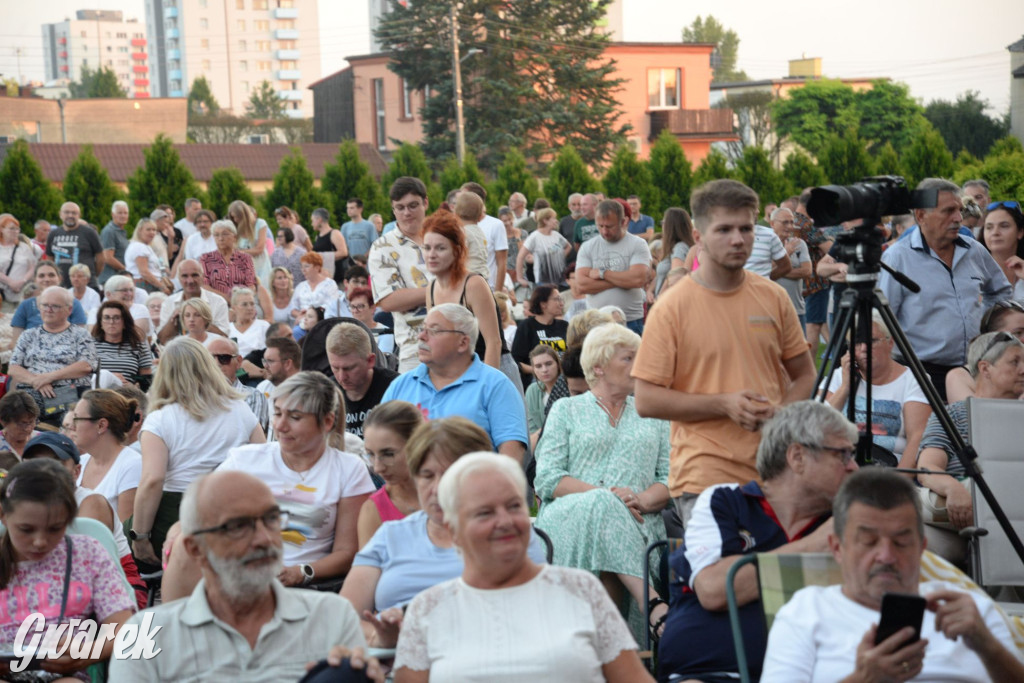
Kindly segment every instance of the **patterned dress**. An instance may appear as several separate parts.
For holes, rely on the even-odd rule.
[[[628,398],[617,427],[613,427],[591,392],[559,400],[551,408],[537,452],[535,488],[542,501],[536,525],[550,535],[554,548],[554,564],[585,569],[596,573],[608,571],[643,578],[643,554],[651,542],[665,538],[665,530],[660,512],[645,514],[643,524],[638,523],[621,500],[609,490],[611,486],[628,487],[638,494],[657,482],[667,485],[670,447],[669,425],[667,421],[638,417],[632,396]],[[553,499],[553,493],[560,480],[566,475],[600,488]]]

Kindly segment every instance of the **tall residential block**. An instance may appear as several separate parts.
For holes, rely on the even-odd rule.
[[[42,25],[44,56],[47,80],[66,79],[80,81],[83,66],[95,71],[108,68],[114,72],[120,85],[131,98],[146,98],[151,96],[149,57],[145,32],[141,24],[135,19],[124,20],[122,11],[94,10],[78,10],[74,20],[68,19],[61,22]]]
[[[251,95],[266,80],[285,103],[287,116],[297,118],[312,117],[312,93],[307,86],[320,78],[320,47],[317,0],[145,0],[147,30],[151,42],[154,97],[186,97],[195,78],[205,76],[221,108],[237,115],[243,115]]]

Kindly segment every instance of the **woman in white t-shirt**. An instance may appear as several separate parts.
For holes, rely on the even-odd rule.
[[[167,531],[178,518],[178,510],[182,494],[192,481],[220,465],[230,448],[248,443],[265,443],[265,437],[256,417],[246,404],[240,394],[230,387],[210,353],[195,338],[179,337],[172,340],[165,348],[150,391],[151,409],[143,424],[140,438],[142,445],[142,468],[130,534],[136,559],[154,568],[159,567],[159,556]]]
[[[134,511],[134,502],[141,475],[141,456],[134,450],[123,446],[138,416],[138,405],[136,400],[126,398],[112,389],[88,390],[77,403],[74,412],[74,429],[69,435],[81,451],[81,469],[76,483],[106,497],[121,523],[131,517]]]
[[[228,336],[236,341],[239,348],[239,353],[243,358],[253,351],[266,348],[266,333],[270,325],[268,321],[257,317],[256,301],[252,290],[248,288],[235,286],[231,294],[231,310],[234,314],[234,322],[229,325]]]
[[[125,267],[132,276],[137,284],[149,291],[160,291],[166,294],[174,292],[170,282],[164,277],[160,260],[152,246],[158,231],[156,223],[148,219],[142,219],[138,223],[128,246],[125,251],[124,258]]]
[[[531,286],[525,275],[525,263],[529,257],[533,255],[535,285],[553,285],[558,286],[562,284],[566,260],[573,247],[558,230],[558,218],[553,209],[541,209],[535,216],[538,227],[521,245],[516,265],[516,277],[518,285]]]

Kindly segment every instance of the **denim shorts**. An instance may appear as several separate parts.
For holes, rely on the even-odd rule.
[[[807,324],[823,324],[827,319],[828,307],[831,291],[830,287],[805,297],[805,316]]]

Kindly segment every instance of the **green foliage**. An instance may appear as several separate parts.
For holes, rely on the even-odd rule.
[[[859,181],[864,177],[872,175],[874,168],[864,143],[858,135],[855,129],[849,129],[841,135],[833,134],[828,137],[818,159],[821,168],[830,184],[851,184]]]
[[[217,169],[212,173],[207,190],[207,197],[203,207],[212,211],[219,217],[224,217],[231,202],[238,200],[243,201],[251,206],[255,206],[253,194],[247,185],[241,171],[235,167]]]
[[[467,152],[461,166],[454,156],[448,159],[440,175],[440,184],[442,193],[446,198],[448,193],[459,188],[466,182],[475,182],[486,187],[486,181],[477,164],[475,156],[471,152]]]
[[[40,219],[56,220],[62,200],[60,191],[44,177],[40,166],[30,152],[28,144],[23,140],[18,140],[9,147],[2,166],[0,166],[0,212],[10,213],[21,222],[23,231],[29,234],[33,223]]]
[[[728,167],[728,163],[724,155],[716,149],[712,149],[710,153],[703,160],[695,171],[692,186],[694,189],[710,181],[718,179],[734,178],[735,176]]]
[[[244,139],[246,135],[261,132],[252,119],[223,113],[213,114],[194,114],[189,112],[187,134],[189,142],[201,144],[235,144]]]
[[[885,144],[891,144],[896,151],[903,151],[908,147],[918,129],[926,124],[922,107],[910,96],[909,87],[903,83],[895,83],[882,79],[877,79],[872,82],[872,89],[856,92],[856,105],[859,112],[859,122],[858,135],[867,142],[870,151],[876,151]]]
[[[802,88],[790,90],[788,97],[775,100],[774,111],[776,131],[779,136],[787,136],[816,157],[824,149],[830,135],[840,133],[856,126],[859,116],[854,106],[855,94],[853,89],[837,80],[808,81]]]
[[[526,196],[528,206],[532,206],[533,201],[540,196],[540,187],[538,181],[527,168],[525,159],[518,150],[512,149],[505,156],[504,160],[497,170],[497,177],[488,192],[487,206],[491,215],[496,214],[497,208],[507,203],[509,196],[514,192],[519,192]]]
[[[953,158],[941,134],[929,125],[926,129],[919,132],[915,137],[910,146],[904,153],[901,160],[908,184],[913,188],[920,181],[928,177],[937,177],[948,178],[953,175]]]
[[[983,177],[990,183],[990,195],[993,200],[1019,199],[1024,196],[1024,153],[989,155],[982,166],[979,173],[972,177]]]
[[[544,185],[544,196],[548,199],[559,216],[569,215],[568,202],[569,195],[575,192],[582,194],[597,192],[600,188],[600,184],[587,168],[573,145],[566,145],[560,149],[555,161],[548,167],[548,177]]]
[[[77,157],[68,168],[64,179],[63,190],[65,201],[75,202],[81,209],[83,219],[100,229],[110,221],[111,209],[114,201],[123,198],[123,194],[112,182],[106,170],[94,155],[92,145],[85,145]]]
[[[364,204],[364,217],[376,212],[386,212],[389,207],[385,202],[379,185],[370,173],[368,165],[360,158],[358,145],[354,140],[348,139],[341,143],[335,162],[326,164],[321,184],[322,191],[330,196],[335,212],[335,218],[338,226],[349,220],[346,211],[347,202],[351,198],[360,198]]]
[[[750,91],[731,95],[716,104],[714,108],[727,108],[732,110],[735,118],[734,132],[740,139],[726,143],[728,159],[737,160],[742,157],[743,151],[747,146],[761,147],[767,149],[772,160],[778,159],[780,139],[775,133],[773,125],[774,93],[770,91]]]
[[[874,160],[875,173],[879,175],[904,175],[902,164],[898,154],[892,145],[888,141],[876,153]]]
[[[682,37],[684,42],[693,42],[712,43],[716,45],[713,62],[713,83],[734,82],[749,80],[746,73],[741,70],[736,70],[736,65],[740,40],[735,31],[726,28],[711,15],[709,14],[705,20],[698,16],[691,25],[683,29]]]
[[[466,144],[483,168],[493,172],[510,150],[519,150],[533,165],[543,162],[552,150],[571,143],[589,166],[602,165],[630,129],[620,121],[619,97],[622,81],[616,78],[614,63],[603,55],[610,38],[601,24],[611,0],[517,0],[465,0],[458,4],[458,42],[466,61],[461,66]],[[411,89],[422,92],[429,86],[430,96],[420,111],[423,121],[423,149],[430,160],[446,159],[455,148],[454,80],[451,53],[449,2],[392,3],[375,31],[383,51],[393,55],[392,70],[407,81]]]
[[[69,88],[72,98],[78,99],[85,98],[127,98],[127,93],[119,84],[116,74],[108,67],[104,67],[95,72],[86,66],[82,66],[79,82],[71,82]]]
[[[285,102],[281,99],[272,84],[268,80],[263,80],[252,93],[246,106],[247,115],[251,118],[276,120],[284,118]]]
[[[149,147],[144,150],[144,165],[138,168],[127,180],[131,213],[136,216],[147,215],[159,204],[165,203],[177,208],[183,206],[185,199],[190,197],[203,198],[200,187],[195,181],[190,171],[182,162],[169,137],[161,133]]]
[[[736,164],[736,174],[738,179],[753,189],[760,197],[762,205],[772,202],[778,203],[784,199],[788,194],[789,185],[781,172],[775,169],[771,162],[767,151],[762,148],[750,146],[745,149],[742,157]]]
[[[937,100],[930,102],[925,109],[924,116],[941,133],[949,150],[966,149],[976,157],[981,157],[988,153],[994,142],[1008,132],[1006,122],[989,116],[985,111],[988,106],[987,100],[982,99],[977,91],[969,91],[958,96],[956,102]]]
[[[190,89],[188,97],[188,106],[190,119],[194,114],[207,115],[215,115],[219,113],[219,104],[214,96],[209,82],[203,74],[194,80]]]
[[[391,164],[381,180],[382,187],[385,198],[389,196],[390,186],[400,177],[412,177],[419,178],[427,186],[429,205],[432,209],[440,205],[444,198],[440,188],[432,179],[432,173],[423,150],[418,146],[408,143],[403,143],[393,154]],[[387,208],[390,212],[390,202]]]
[[[643,207],[648,214],[657,215],[661,206],[658,188],[652,181],[649,165],[640,161],[632,145],[623,145],[618,149],[608,170],[603,179],[603,184],[608,197],[626,199],[630,194],[635,194],[641,199]]]
[[[1024,153],[1024,145],[1015,137],[1010,135],[1001,138],[994,143],[989,151],[988,155],[993,157],[1003,155],[1008,155]]]
[[[799,194],[806,188],[827,184],[826,176],[819,166],[806,154],[799,150],[795,150],[787,158],[783,166],[783,174],[788,184],[788,195]]]
[[[648,161],[652,182],[656,188],[660,204],[657,209],[650,208],[649,213],[657,210],[659,214],[671,207],[688,208],[691,188],[694,182],[692,166],[675,136],[668,129],[663,129],[651,147]]]
[[[331,208],[330,197],[314,184],[314,175],[307,165],[306,160],[299,148],[293,148],[292,153],[283,159],[278,171],[274,177],[272,186],[262,198],[263,214],[269,216],[273,215],[274,209],[280,206],[287,206],[297,212],[302,222],[307,221],[315,208]]]

